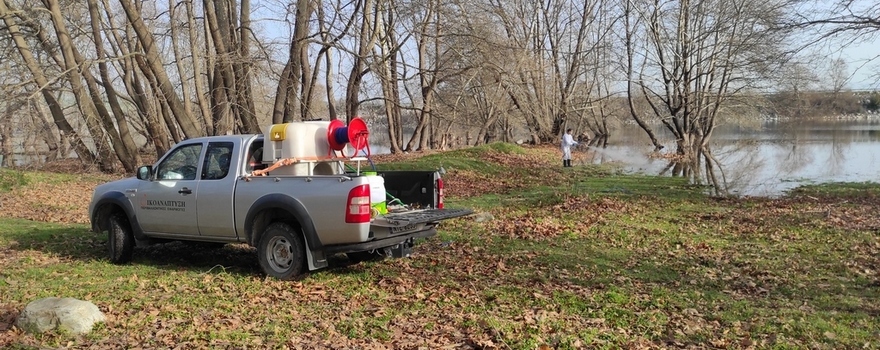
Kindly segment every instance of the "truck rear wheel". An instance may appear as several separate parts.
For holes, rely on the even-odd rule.
[[[108,257],[111,262],[117,264],[123,264],[131,261],[135,244],[133,234],[128,220],[124,213],[117,212],[110,216],[108,222]]]
[[[262,269],[268,275],[283,280],[293,280],[299,278],[303,271],[304,261],[304,248],[303,239],[301,233],[286,223],[273,223],[267,227],[261,236],[257,249],[258,260]]]

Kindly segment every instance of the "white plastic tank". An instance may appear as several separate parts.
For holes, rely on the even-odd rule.
[[[384,183],[384,177],[380,176],[375,172],[363,172],[364,176],[367,177],[370,187],[371,207],[376,210],[380,214],[387,214],[386,191]]]
[[[323,173],[327,171],[317,171],[326,168],[327,164],[320,163],[323,161],[331,161],[327,157],[331,155],[327,138],[327,132],[330,121],[309,121],[305,122],[295,122],[270,125],[263,129],[264,138],[263,163],[272,164],[279,160],[293,157],[302,160],[296,164],[280,167],[270,173],[274,175],[294,175],[303,176]]]

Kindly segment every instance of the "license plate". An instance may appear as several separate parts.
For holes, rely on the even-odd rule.
[[[410,224],[408,225],[396,227],[391,227],[390,229],[392,234],[394,234],[408,231],[415,230],[416,229],[418,225],[416,224]]]

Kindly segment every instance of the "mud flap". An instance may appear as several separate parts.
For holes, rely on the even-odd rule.
[[[320,250],[313,250],[306,248],[306,258],[308,265],[308,271],[311,271],[327,267],[329,264],[324,252]]]

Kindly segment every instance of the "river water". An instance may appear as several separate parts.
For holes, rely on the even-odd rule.
[[[880,114],[855,118],[828,120],[788,121],[769,120],[722,124],[717,127],[710,142],[710,148],[716,160],[716,178],[729,194],[741,196],[777,196],[801,185],[834,182],[880,182]],[[625,172],[667,176],[684,176],[674,171],[674,163],[666,158],[651,156],[653,148],[644,131],[634,124],[623,124],[615,126],[605,147],[575,148],[576,163],[611,164]],[[652,126],[664,148],[663,153],[675,153],[675,141],[661,125]],[[386,143],[376,139],[370,139],[373,154],[389,153]]]
[[[732,195],[765,196],[776,196],[800,185],[833,182],[880,182],[880,116],[862,117],[855,119],[844,120],[784,121],[769,120],[748,125],[734,124],[720,125],[713,134],[710,145],[713,154],[718,161],[718,178]],[[612,163],[621,167],[625,172],[656,175],[673,176],[670,160],[648,156],[653,149],[643,131],[634,125],[624,125],[609,140],[606,148],[591,147],[586,161],[597,164]],[[660,137],[666,152],[674,152],[675,144],[673,139]],[[661,134],[666,131],[655,127],[655,133]]]
[[[721,124],[715,131],[710,142],[712,153],[718,161],[716,177],[731,195],[747,196],[776,196],[800,185],[833,182],[880,182],[880,114],[842,120],[780,121],[770,120],[757,122]],[[680,176],[669,159],[650,156],[653,148],[644,132],[636,125],[625,124],[615,127],[605,147],[592,147],[575,151],[584,153],[576,157],[580,163],[613,164],[626,172],[666,176]],[[668,154],[675,151],[675,141],[659,124],[653,128]],[[372,154],[389,153],[389,148],[380,140],[371,140]],[[15,155],[15,165],[27,164],[43,156]]]

